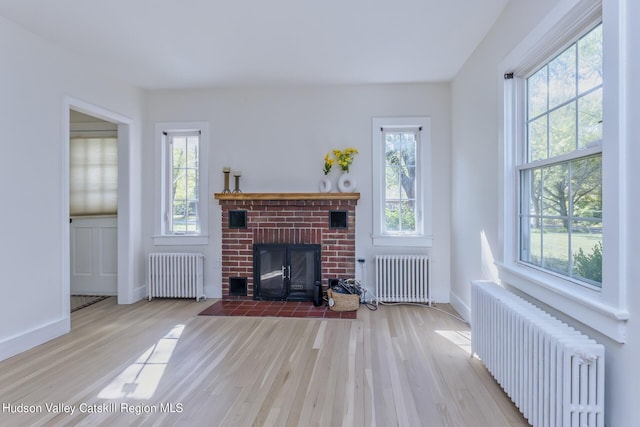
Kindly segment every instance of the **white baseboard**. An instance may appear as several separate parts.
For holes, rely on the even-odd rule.
[[[450,293],[447,288],[441,287],[435,287],[435,286],[431,288],[431,290],[432,295],[431,296],[434,303],[449,304],[450,302]]]
[[[129,303],[134,303],[143,299],[146,299],[148,296],[148,287],[147,285],[143,285],[134,289],[132,293],[133,297],[132,301],[128,302]]]
[[[65,334],[70,331],[70,317],[67,317],[50,323],[19,335],[12,337],[0,342],[0,361],[4,360]]]
[[[471,311],[469,305],[465,304],[463,300],[456,295],[455,293],[451,292],[450,295],[450,304],[460,315],[462,317],[468,322],[470,322],[471,315]]]

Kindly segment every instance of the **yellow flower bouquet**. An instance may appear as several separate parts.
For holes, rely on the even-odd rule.
[[[335,161],[334,158],[331,157],[331,153],[327,153],[324,158],[324,167],[323,169],[324,175],[327,175],[330,171]]]
[[[349,166],[353,163],[355,155],[358,154],[358,149],[351,147],[349,147],[343,150],[333,150],[333,153],[339,166],[340,166],[343,171],[349,172]]]

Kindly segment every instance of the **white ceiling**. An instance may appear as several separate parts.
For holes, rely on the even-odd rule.
[[[395,83],[445,81],[451,80],[491,27],[509,0],[167,0],[0,0],[0,15],[49,40],[79,54],[110,74],[141,88],[176,88],[242,85],[287,84]]]

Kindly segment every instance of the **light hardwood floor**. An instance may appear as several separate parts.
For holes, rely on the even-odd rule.
[[[412,306],[382,306],[375,312],[361,306],[357,320],[214,317],[196,315],[214,301],[198,302],[179,300],[142,301],[130,306],[118,306],[114,297],[73,313],[71,333],[0,363],[0,426],[44,425],[49,426],[93,425],[266,426],[404,426],[507,427],[529,425],[477,359],[470,357],[469,326],[436,310]],[[55,413],[57,403],[74,408],[74,414]]]

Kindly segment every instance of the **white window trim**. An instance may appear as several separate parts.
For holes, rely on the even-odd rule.
[[[155,185],[156,203],[153,240],[155,245],[207,245],[209,241],[208,228],[209,217],[208,212],[208,168],[209,136],[209,124],[205,122],[166,122],[164,123],[156,123],[155,128],[154,142],[156,149],[156,174]],[[168,208],[166,186],[168,170],[167,157],[167,146],[168,140],[164,134],[181,131],[200,131],[200,156],[202,160],[199,164],[199,202],[200,234],[172,234],[167,232],[166,228],[165,213]]]
[[[372,238],[374,246],[431,247],[433,242],[432,233],[432,209],[431,122],[430,117],[392,117],[388,118],[372,118],[373,195],[373,227]],[[380,128],[419,128],[423,128],[420,135],[420,144],[418,154],[419,161],[417,174],[418,180],[417,185],[419,198],[417,207],[420,217],[417,233],[411,235],[401,234],[389,234],[383,232],[383,211],[384,176],[383,172],[385,163],[384,144]]]
[[[504,81],[501,153],[503,160],[502,186],[500,215],[502,252],[501,260],[497,262],[501,281],[622,344],[626,341],[626,322],[629,316],[626,306],[626,283],[620,272],[624,271],[626,239],[622,228],[624,223],[624,202],[621,198],[625,175],[622,147],[618,144],[620,131],[625,125],[624,105],[621,98],[624,91],[619,82],[619,73],[623,59],[619,47],[621,32],[616,24],[609,26],[603,25],[604,48],[606,52],[603,66],[605,75],[603,107],[604,121],[602,150],[603,154],[603,239],[605,250],[603,262],[603,281],[601,290],[578,285],[572,281],[519,262],[518,219],[518,160],[524,137],[523,79],[517,77],[536,64],[543,64],[556,52],[563,49],[556,41],[572,39],[602,18],[607,12],[598,0],[569,1],[562,0],[554,9],[506,58],[500,65],[499,73],[514,72],[516,78]],[[620,10],[611,10],[614,15],[622,14]],[[612,16],[612,21],[624,22]]]

